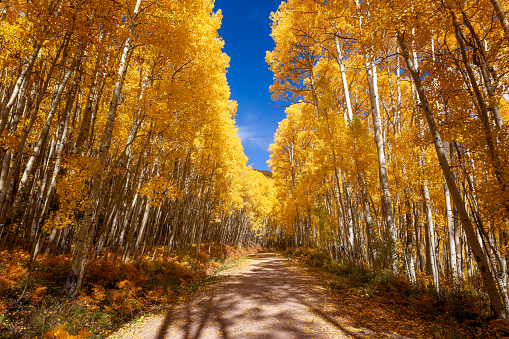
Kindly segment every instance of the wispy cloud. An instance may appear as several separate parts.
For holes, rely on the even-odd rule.
[[[257,133],[258,132],[251,127],[253,126],[247,125],[238,125],[237,123],[238,130],[237,135],[238,133],[238,137],[242,140],[241,141],[249,140],[248,139],[256,137]]]
[[[236,119],[238,131],[238,135],[244,148],[244,152],[248,157],[254,168],[267,169],[266,161],[270,158],[268,148],[274,141],[274,134],[277,128],[277,122],[280,117],[278,112],[270,110],[263,104],[239,100],[238,110]]]
[[[265,152],[269,149],[268,148],[272,142],[272,136],[267,136],[267,131],[261,125],[255,124],[249,124],[245,125],[237,125],[238,129],[238,136],[245,147],[249,145],[254,146]]]

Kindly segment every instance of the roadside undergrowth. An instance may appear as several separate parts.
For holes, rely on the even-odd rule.
[[[318,274],[323,278],[325,287],[339,296],[345,305],[358,305],[362,303],[371,307],[377,307],[397,318],[417,320],[420,325],[412,330],[433,338],[481,338],[485,339],[498,338],[505,338],[509,336],[509,322],[493,318],[490,311],[488,299],[482,291],[480,282],[474,281],[462,284],[452,284],[443,278],[440,294],[432,288],[430,278],[425,276],[418,277],[417,282],[413,283],[402,277],[395,276],[389,272],[380,271],[375,272],[365,268],[333,262],[327,254],[313,249],[299,248],[285,250],[283,255],[290,260],[296,260]],[[359,322],[371,321],[370,317],[363,317],[362,313],[366,307],[346,307],[345,310],[351,318]],[[404,330],[400,330],[400,335],[408,335]],[[393,326],[389,322],[383,326]]]
[[[166,257],[159,256],[155,258],[143,257],[139,263],[124,263],[119,260],[114,264],[112,257],[98,259],[88,265],[82,287],[76,300],[70,303],[62,296],[62,288],[70,268],[71,256],[38,255],[28,275],[29,255],[25,252],[17,250],[0,252],[0,338],[103,338],[125,323],[144,315],[164,308],[204,285],[214,282],[216,273],[226,269],[245,256],[257,253],[260,249],[254,246],[247,248],[236,248],[224,245],[212,244],[209,251],[208,245],[204,245],[197,257],[172,253]]]

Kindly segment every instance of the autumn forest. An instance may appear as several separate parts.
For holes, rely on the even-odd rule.
[[[301,247],[322,253],[327,260],[396,276],[439,293],[452,287],[476,290],[492,318],[509,318],[509,101],[509,2],[496,0],[465,1],[451,0],[381,1],[349,0],[287,0],[271,15],[274,50],[266,52],[266,63],[274,75],[272,98],[287,103],[286,118],[281,122],[270,147],[269,174],[250,168],[234,123],[238,104],[230,98],[227,75],[230,59],[222,50],[224,42],[218,33],[222,18],[221,11],[214,11],[214,0],[40,0],[5,0],[0,3],[0,291],[0,314],[12,306],[7,300],[21,300],[51,292],[35,279],[41,261],[64,263],[53,288],[68,301],[80,300],[95,287],[96,305],[100,288],[87,277],[96,263],[111,267],[142,267],[183,255],[196,262],[216,249],[258,247],[275,251]]]

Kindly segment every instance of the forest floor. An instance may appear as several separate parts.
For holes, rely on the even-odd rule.
[[[90,264],[78,299],[70,303],[61,299],[61,291],[70,263],[70,257],[40,255],[32,267],[32,273],[27,276],[28,255],[22,251],[0,252],[0,338],[40,338],[51,339],[104,338],[112,333],[111,338],[371,338],[480,338],[484,339],[509,338],[509,322],[494,319],[491,315],[487,299],[477,285],[443,285],[440,295],[424,283],[411,284],[407,280],[384,273],[332,262],[326,254],[312,249],[291,249],[281,253],[266,253],[259,247],[235,248],[214,245],[199,252],[199,261],[188,256],[159,257],[150,261],[144,259],[137,264],[114,263],[110,258]],[[26,286],[26,294],[20,298]]]
[[[419,276],[416,283],[411,283],[406,279],[382,270],[372,271],[366,268],[346,265],[331,261],[327,254],[312,249],[298,248],[284,251],[284,257],[301,267],[305,267],[307,271],[317,277],[322,285],[336,296],[336,311],[342,318],[346,318],[353,328],[367,328],[373,331],[366,335],[350,335],[356,338],[374,337],[433,338],[455,339],[470,338],[509,338],[509,322],[494,318],[486,296],[479,281],[455,282],[445,279],[441,279],[441,292],[437,293],[431,283],[431,277]]]
[[[146,258],[134,263],[125,263],[121,260],[115,261],[112,254],[106,258],[99,258],[88,265],[80,292],[76,301],[69,302],[62,294],[62,288],[70,268],[71,260],[70,255],[40,255],[31,263],[29,254],[21,250],[4,251],[0,252],[0,338],[18,339],[33,338],[55,339],[84,338],[100,339],[115,331],[122,325],[149,314],[170,308],[181,299],[206,285],[214,282],[219,274],[242,263],[251,255],[258,253],[261,249],[256,246],[239,248],[213,243],[210,247],[204,244],[196,259],[194,246],[186,253],[169,253],[164,257],[162,247],[155,258]]]
[[[225,271],[217,283],[205,287],[188,296],[177,305],[161,313],[130,324],[113,334],[110,338],[153,338],[157,339],[170,338],[426,338],[435,337],[426,321],[409,313],[400,307],[392,307],[379,302],[372,297],[364,297],[355,293],[344,294],[329,288],[326,280],[330,278],[322,273],[306,268],[304,264],[285,258],[282,254],[266,253],[259,253],[234,270]]]

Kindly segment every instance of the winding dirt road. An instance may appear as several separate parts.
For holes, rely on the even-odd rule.
[[[221,281],[198,291],[187,301],[181,303],[161,314],[132,324],[113,334],[110,338],[152,338],[156,339],[171,338],[269,338],[274,339],[301,338],[409,338],[397,334],[376,330],[376,327],[355,325],[351,320],[342,317],[341,310],[336,307],[338,301],[317,283],[315,278],[302,269],[294,266],[278,254],[263,253],[257,255],[239,269],[228,272]]]

